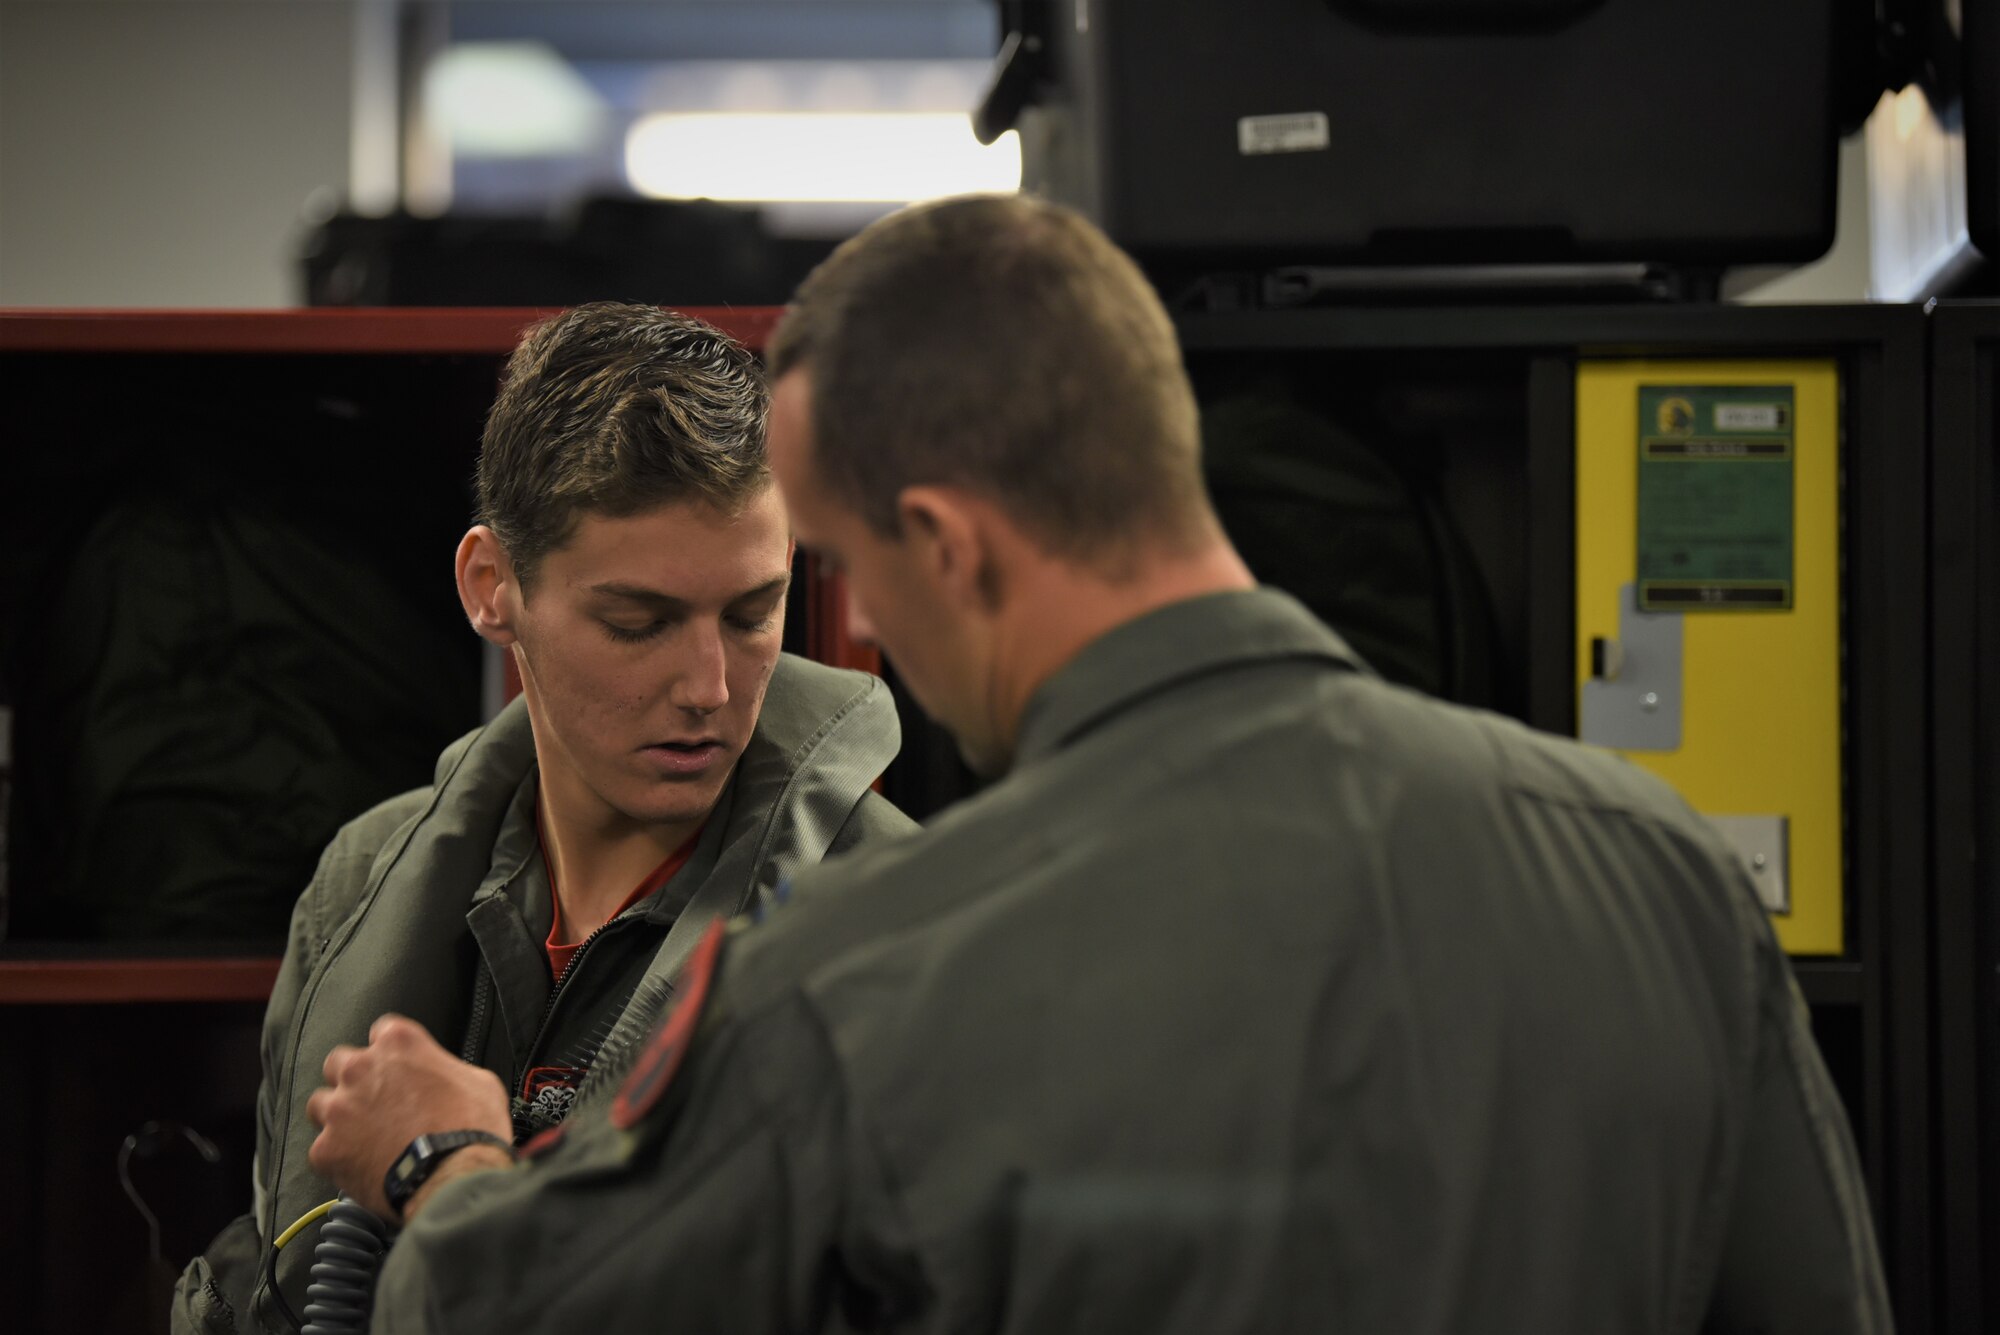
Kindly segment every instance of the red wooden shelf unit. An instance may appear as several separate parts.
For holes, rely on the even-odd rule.
[[[268,998],[281,961],[273,957],[182,958],[131,957],[79,959],[0,959],[0,1005],[36,1004],[210,1002],[261,1002]]]
[[[330,308],[235,311],[174,311],[0,308],[0,351],[46,352],[407,354],[418,353],[506,355],[525,326],[554,311],[529,308]],[[715,325],[754,350],[761,349],[781,313],[777,307],[687,308],[685,313]]]

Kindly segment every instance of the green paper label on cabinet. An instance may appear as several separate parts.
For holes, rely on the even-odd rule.
[[[1637,567],[1638,603],[1644,612],[1788,609],[1793,605],[1794,507],[1794,392],[1792,386],[1639,386]]]

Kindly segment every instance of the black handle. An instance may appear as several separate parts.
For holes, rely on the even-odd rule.
[[[1014,128],[1022,111],[1032,99],[1034,85],[1040,76],[1041,40],[1015,29],[1007,34],[996,57],[988,85],[972,117],[973,130],[981,145],[991,145],[1008,130]]]

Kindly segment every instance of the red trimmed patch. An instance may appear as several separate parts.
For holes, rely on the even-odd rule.
[[[533,1103],[546,1088],[575,1090],[587,1073],[583,1068],[563,1066],[539,1066],[529,1070],[523,1078],[523,1088],[522,1097],[528,1102]]]
[[[726,924],[718,919],[707,928],[680,974],[676,1002],[649,1037],[645,1047],[617,1095],[610,1112],[610,1121],[621,1129],[630,1129],[656,1105],[681,1063],[703,1009],[724,938]]]

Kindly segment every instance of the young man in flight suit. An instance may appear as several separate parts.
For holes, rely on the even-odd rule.
[[[376,1299],[377,1331],[545,1331],[1496,1332],[1887,1331],[1883,1282],[1852,1141],[1779,947],[1733,854],[1670,790],[1611,756],[1385,685],[1292,599],[1257,587],[1216,523],[1200,483],[1197,411],[1167,316],[1132,263],[1076,215],[1026,199],[972,199],[904,211],[863,232],[808,279],[772,345],[772,461],[801,539],[846,566],[854,607],[922,702],[999,781],[904,840],[803,874],[759,922],[703,939],[677,999],[605,1115],[577,1119],[515,1166],[490,1146],[455,1155],[410,1199]],[[335,1050],[309,1112],[325,1127],[313,1157],[343,1187],[385,1211],[384,1176],[418,1132],[505,1127],[503,1091],[393,1016],[366,1047]]]
[[[294,914],[290,942],[265,1021],[255,1209],[224,1232],[184,1275],[174,1310],[176,1330],[291,1330],[282,1308],[301,1314],[316,1229],[278,1253],[276,1296],[258,1273],[286,1226],[335,1193],[307,1162],[314,1132],[304,1110],[330,1049],[360,1040],[384,1010],[409,1015],[507,1089],[502,1141],[517,1141],[603,1106],[705,923],[725,921],[822,856],[916,827],[869,788],[897,751],[900,728],[881,681],[780,655],[793,541],[765,456],[766,389],[753,358],[716,329],[658,308],[606,304],[577,308],[527,332],[508,364],[478,458],[478,519],[457,550],[458,590],[475,631],[514,656],[522,697],[440,757],[434,786],[390,800],[336,835]]]

